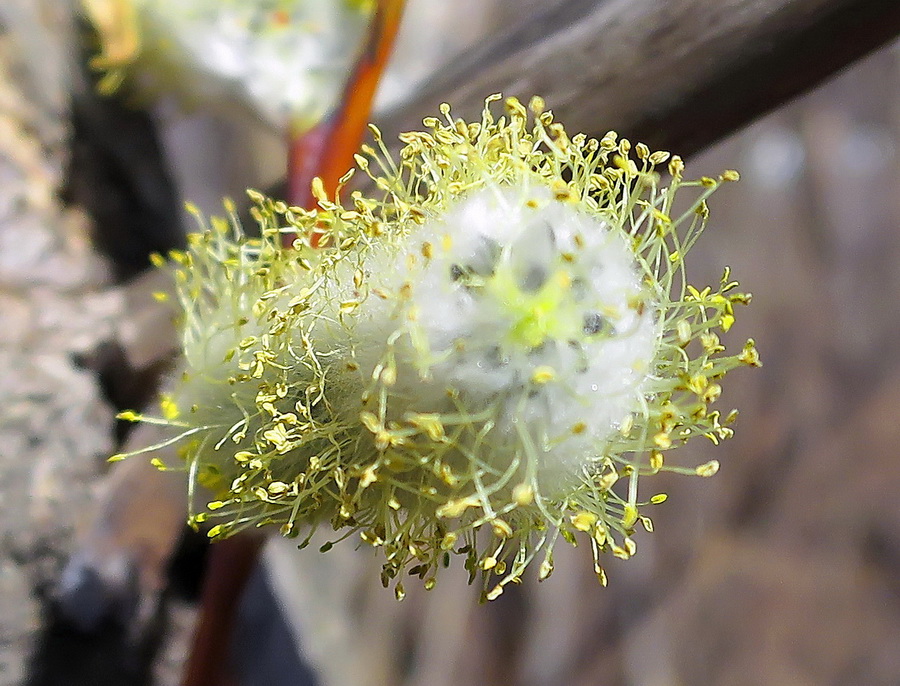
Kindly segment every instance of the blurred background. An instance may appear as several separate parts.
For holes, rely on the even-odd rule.
[[[433,592],[410,587],[402,604],[378,584],[378,560],[345,544],[324,555],[272,540],[246,594],[232,654],[235,684],[410,685],[490,684],[600,686],[900,684],[900,150],[900,45],[894,42],[687,161],[688,177],[740,169],[742,182],[726,186],[712,198],[710,224],[687,263],[693,284],[715,283],[725,263],[754,297],[725,341],[735,347],[754,336],[765,367],[731,373],[721,404],[741,408],[736,437],[721,446],[691,445],[691,464],[717,458],[723,467],[714,479],[653,476],[653,489],[670,495],[654,512],[655,534],[639,534],[636,558],[608,563],[609,588],[598,586],[585,550],[558,546],[554,576],[538,586],[534,578],[483,607],[461,573],[447,575]],[[284,109],[260,109],[233,72],[206,102],[157,83],[98,97],[95,73],[83,66],[100,44],[74,4],[49,0],[6,0],[0,11],[0,530],[0,684],[178,684],[195,619],[205,546],[182,531],[176,480],[147,494],[132,475],[117,478],[105,461],[124,437],[114,412],[150,401],[174,336],[149,293],[159,286],[143,270],[149,252],[179,246],[191,224],[180,206],[185,199],[215,213],[224,194],[240,199],[244,187],[275,188],[285,174]],[[411,0],[375,112],[403,103],[429,74],[533,12],[540,3]],[[339,22],[335,34],[316,39],[356,45],[361,29]],[[341,83],[346,66],[315,77]],[[215,63],[189,78],[215,81]],[[152,73],[153,63],[134,67],[131,73]],[[145,519],[132,519],[135,500]],[[325,101],[313,118],[334,107]]]

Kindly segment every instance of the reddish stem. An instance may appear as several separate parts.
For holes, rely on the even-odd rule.
[[[288,202],[293,205],[312,209],[316,202],[311,192],[311,181],[317,176],[322,179],[326,194],[333,197],[339,180],[353,164],[353,156],[358,150],[363,140],[370,114],[372,102],[382,73],[389,59],[402,15],[405,0],[379,0],[367,33],[363,49],[344,87],[339,107],[315,127],[303,135],[292,135],[289,141],[288,182]],[[284,242],[286,247],[292,243],[294,236],[285,233]],[[320,234],[313,234],[310,239],[313,246],[318,245]]]
[[[265,538],[258,534],[242,534],[216,544],[211,548],[205,573],[200,605],[200,613],[189,656],[182,686],[230,686],[235,683],[229,672],[230,663],[229,656],[232,633],[242,592],[255,568]]]
[[[340,106],[326,119],[304,135],[293,134],[289,141],[288,182],[288,203],[312,209],[315,203],[310,186],[313,178],[319,176],[328,195],[333,197],[340,177],[353,165],[353,157],[362,142],[375,92],[382,72],[390,56],[406,0],[378,0],[362,52],[344,88]],[[232,686],[234,680],[227,672],[229,646],[239,601],[250,575],[257,564],[264,538],[257,535],[241,534],[212,546],[205,576],[198,622],[182,686]],[[284,244],[290,247],[295,236],[285,233]],[[319,244],[320,234],[310,236],[313,247]]]

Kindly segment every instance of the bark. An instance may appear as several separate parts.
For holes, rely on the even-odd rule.
[[[694,153],[817,84],[900,33],[900,4],[895,0],[609,0],[601,1],[569,0],[524,20],[482,47],[461,57],[412,94],[409,100],[381,116],[377,122],[390,142],[402,131],[419,128],[422,117],[437,114],[440,102],[451,102],[455,116],[477,117],[485,96],[496,91],[526,100],[539,93],[569,130],[599,136],[610,129],[659,149],[673,150],[683,155]]]

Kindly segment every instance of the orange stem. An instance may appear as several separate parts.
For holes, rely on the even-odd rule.
[[[378,0],[373,18],[369,26],[362,51],[344,87],[339,107],[309,132],[299,136],[293,135],[289,142],[288,179],[288,202],[292,205],[309,208],[316,207],[310,188],[312,179],[317,176],[321,178],[327,195],[334,196],[339,180],[353,164],[353,156],[358,150],[363,140],[380,77],[390,57],[401,19],[405,0]],[[311,237],[312,246],[318,245],[319,233]],[[294,237],[285,234],[285,245],[289,246]]]
[[[288,202],[293,205],[310,208],[316,207],[310,188],[313,177],[320,176],[328,196],[334,196],[339,178],[353,165],[353,157],[362,142],[379,79],[390,56],[406,0],[377,0],[376,9],[368,30],[362,52],[344,88],[338,109],[312,130],[301,136],[292,135],[289,144],[288,179]],[[212,546],[203,586],[200,615],[182,686],[230,686],[232,682],[227,670],[227,654],[239,600],[260,554],[263,539],[255,535],[242,534]],[[285,233],[284,244],[289,247],[295,237]],[[313,247],[319,244],[319,233],[310,237]]]

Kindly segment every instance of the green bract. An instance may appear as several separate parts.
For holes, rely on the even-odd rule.
[[[735,411],[725,417],[711,407],[721,394],[720,380],[732,367],[760,364],[751,340],[737,355],[727,355],[718,335],[734,322],[733,306],[750,301],[725,272],[716,288],[695,289],[684,280],[684,259],[705,224],[708,195],[737,173],[685,182],[681,159],[608,134],[599,140],[569,135],[535,97],[531,117],[517,100],[506,100],[506,115],[495,121],[490,110],[492,96],[478,123],[429,117],[425,132],[403,134],[399,159],[391,158],[373,127],[379,153],[366,147],[356,161],[375,186],[374,194],[328,199],[315,183],[320,209],[307,211],[251,193],[262,238],[246,237],[235,221],[218,220],[191,238],[189,251],[172,255],[184,319],[184,370],[175,390],[163,403],[164,422],[179,429],[191,492],[201,482],[217,495],[192,521],[217,520],[209,535],[223,537],[247,528],[274,523],[285,536],[309,536],[318,525],[332,526],[342,539],[356,534],[383,554],[385,586],[406,570],[431,586],[454,553],[462,556],[471,577],[483,576],[485,598],[494,599],[540,554],[539,578],[552,572],[552,549],[558,537],[589,542],[603,584],[602,552],[628,559],[635,552],[634,527],[653,528],[644,511],[664,495],[639,496],[640,478],[663,470],[711,476],[719,466],[673,467],[663,456],[692,437],[728,438]],[[667,163],[668,185],[655,168]]]

